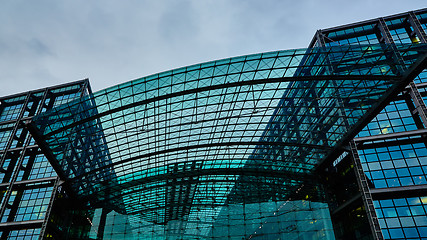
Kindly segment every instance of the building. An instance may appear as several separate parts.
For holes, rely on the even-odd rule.
[[[88,80],[82,80],[71,83],[4,97],[0,98],[0,146],[1,166],[0,170],[1,206],[0,239],[38,239],[38,235],[43,235],[48,224],[51,207],[59,186],[59,179],[39,147],[29,133],[24,127],[23,122],[40,113],[69,101],[91,93]]]
[[[0,140],[2,164],[1,239],[129,239],[427,239],[427,150],[424,139],[427,123],[426,93],[427,39],[427,9],[415,11],[319,31],[315,35],[309,48],[264,53],[220,60],[186,67],[137,79],[92,94],[87,80],[0,99]]]
[[[427,191],[427,159],[426,144],[423,133],[427,125],[425,100],[427,96],[426,88],[427,72],[423,71],[384,108],[354,139],[357,151],[353,149],[352,153],[360,158],[362,167],[368,182],[368,187],[362,194],[366,208],[373,203],[376,211],[371,213],[373,218],[378,217],[378,224],[374,219],[371,224],[375,232],[382,232],[385,239],[418,239],[427,237],[427,220],[426,215]],[[320,46],[376,44],[408,44],[427,43],[427,24],[426,20],[427,14],[425,9],[417,11],[356,23],[345,26],[318,31],[312,41],[309,47]]]

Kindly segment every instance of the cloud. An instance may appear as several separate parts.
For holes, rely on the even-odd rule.
[[[136,78],[182,66],[233,56],[274,50],[306,47],[317,29],[330,27],[425,7],[425,0],[417,0],[404,2],[396,0],[371,1],[367,0],[346,2],[334,0],[328,2],[311,0],[299,1],[264,0],[233,1],[225,0],[175,0],[153,1],[134,0],[124,1],[103,0],[85,1],[81,0],[69,1],[40,0],[36,2],[30,1],[16,0],[3,3],[0,13],[0,96],[85,78],[90,78],[92,89],[98,90]]]
[[[158,30],[160,35],[164,40],[173,44],[180,43],[188,41],[192,41],[199,32],[199,26],[197,23],[198,16],[198,12],[194,9],[191,1],[186,0],[182,1],[177,1],[172,3],[171,5],[167,6],[166,10],[162,13],[158,25]]]

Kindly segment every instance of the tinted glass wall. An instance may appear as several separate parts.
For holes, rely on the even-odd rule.
[[[423,208],[427,194],[427,156],[426,143],[423,136],[427,122],[425,116],[425,83],[427,79],[427,72],[423,71],[388,105],[360,132],[355,140],[358,145],[358,151],[363,169],[368,180],[381,230],[385,239],[419,239],[427,236],[425,229],[427,225],[425,215]],[[377,19],[330,29],[320,30],[311,44],[329,46],[346,44],[387,43],[399,44],[404,43],[420,44],[426,42],[426,32],[427,14],[426,9]]]
[[[51,206],[58,184],[57,175],[49,162],[24,125],[26,121],[30,120],[33,116],[77,98],[88,93],[88,80],[83,80],[72,83],[0,98],[0,199],[0,239],[39,239],[40,235],[45,235]]]

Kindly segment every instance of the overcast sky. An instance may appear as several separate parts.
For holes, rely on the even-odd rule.
[[[268,51],[307,47],[316,30],[427,7],[427,0],[360,0],[356,1],[334,0],[153,0],[114,1],[110,0],[72,0],[67,1],[49,0],[0,0],[0,96],[7,95],[57,84],[88,78],[94,91],[141,77],[179,67],[228,57]]]

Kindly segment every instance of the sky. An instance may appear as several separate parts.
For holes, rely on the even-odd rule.
[[[427,7],[427,0],[360,0],[356,1],[336,0],[152,0],[40,0],[36,1],[24,0],[0,0],[0,96],[4,96],[82,79],[89,78],[92,90],[96,91],[138,78],[180,67],[225,58],[262,52],[307,47],[317,30],[394,14]]]

